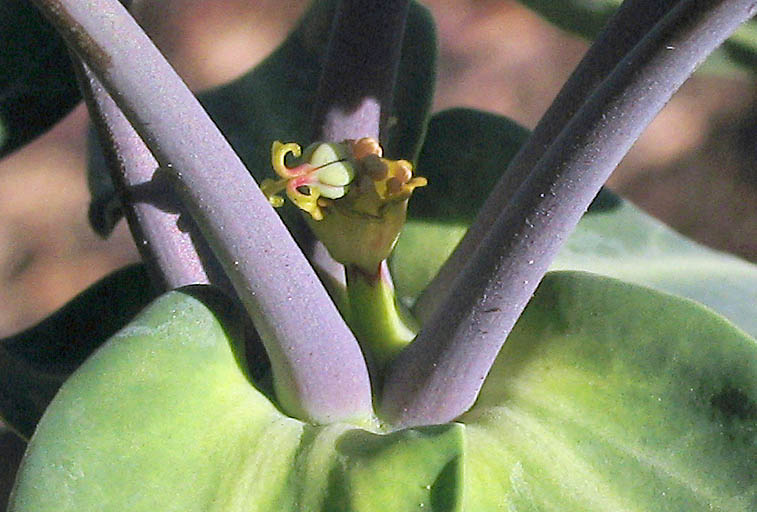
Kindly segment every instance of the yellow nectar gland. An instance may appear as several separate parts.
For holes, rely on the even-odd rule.
[[[289,152],[297,159],[303,153],[299,144],[275,141],[272,146],[272,165],[280,180],[275,181],[267,179],[262,182],[261,189],[275,208],[283,205],[283,198],[276,194],[284,190],[291,201],[301,209],[309,213],[315,221],[323,219],[323,209],[329,206],[331,202],[346,195],[357,173],[373,182],[375,191],[380,202],[392,202],[406,200],[417,187],[425,186],[428,182],[422,177],[412,177],[412,163],[405,160],[390,160],[382,157],[383,149],[374,138],[363,138],[356,141],[349,140],[342,143],[314,143],[305,150],[302,164],[287,168],[285,160]]]
[[[286,156],[290,153],[296,158],[302,155],[301,147],[295,143],[283,144],[276,140],[272,146],[272,165],[276,173],[281,179],[276,181],[267,179],[262,182],[261,189],[274,207],[283,206],[283,199],[276,194],[284,190],[291,201],[301,209],[308,212],[315,220],[320,220],[324,217],[321,208],[327,206],[329,200],[337,199],[345,195],[354,177],[354,169],[346,149],[343,145],[328,143],[315,143],[305,150],[305,162],[290,168],[285,163]]]

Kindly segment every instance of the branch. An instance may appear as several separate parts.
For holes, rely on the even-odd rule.
[[[391,110],[393,96],[400,59],[405,23],[409,7],[409,0],[342,0],[335,15],[313,112],[312,131],[314,140],[338,142],[348,139],[372,137],[378,140]],[[324,281],[338,283],[342,290],[346,284],[344,266],[332,259],[320,242],[308,230],[309,239],[299,240]],[[333,287],[332,294],[339,293],[339,289]]]
[[[627,0],[618,9],[587,52],[540,121],[527,142],[510,163],[480,210],[463,238],[415,304],[414,311],[421,322],[425,322],[446,297],[454,281],[486,235],[494,219],[509,205],[521,185],[555,139],[591,93],[610,73],[617,64],[641,39],[679,0]]]
[[[565,127],[512,200],[512,206],[500,215],[454,285],[455,292],[433,314],[416,340],[398,358],[386,377],[382,408],[382,417],[399,427],[452,421],[472,406],[498,352],[554,256],[603,184],[634,142],[672,95],[704,59],[734,30],[757,11],[755,0],[684,0],[668,13],[616,68]]]
[[[149,148],[160,165],[172,174],[179,196],[193,217],[250,315],[269,355],[279,402],[291,415],[317,422],[363,419],[371,414],[371,392],[367,369],[357,342],[297,246],[241,162],[191,93],[126,11],[116,0],[34,0],[36,4],[61,33],[68,43],[96,74]]]
[[[385,126],[390,110],[400,57],[405,24],[410,0],[342,0],[336,14],[314,110],[314,140],[338,142],[348,139],[371,137],[378,139]]]
[[[146,265],[156,289],[165,291],[192,284],[206,284],[210,282],[207,273],[190,234],[187,230],[181,230],[178,225],[181,206],[164,204],[170,196],[164,185],[156,180],[158,164],[147,147],[99,81],[86,66],[72,53],[72,58],[82,92],[92,119],[97,129],[104,153],[133,237],[143,261]]]

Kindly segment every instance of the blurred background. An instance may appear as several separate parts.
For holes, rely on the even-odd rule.
[[[707,244],[757,262],[757,95],[753,76],[740,71],[723,74],[700,73],[686,83],[634,148],[608,183],[614,190],[683,233]],[[6,336],[39,320],[105,274],[138,258],[124,223],[107,241],[97,237],[87,223],[88,197],[85,175],[85,135],[88,119],[80,106],[53,130],[0,162],[0,336]],[[514,0],[431,0],[424,2],[436,17],[440,47],[440,65],[434,110],[463,106],[488,110],[510,117],[532,129],[589,45],[587,41],[556,28]],[[192,88],[199,90],[233,79],[266,56],[285,36],[309,2],[302,0],[166,0],[137,3],[135,12],[145,28]]]

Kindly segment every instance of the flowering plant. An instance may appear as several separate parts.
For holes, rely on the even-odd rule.
[[[757,282],[755,266],[687,242],[601,187],[635,139],[698,64],[755,12],[753,1],[629,0],[617,10],[533,134],[500,116],[458,108],[430,116],[435,49],[432,20],[422,5],[406,1],[316,1],[295,31],[268,60],[244,76],[195,100],[118,1],[34,0],[70,46],[83,95],[96,123],[108,166],[92,169],[94,226],[106,233],[123,211],[144,254],[144,264],[109,276],[37,327],[1,342],[0,415],[29,442],[9,504],[10,512],[56,510],[516,510],[752,510],[757,503],[757,350],[754,302],[743,305]],[[640,272],[653,256],[655,272]],[[670,278],[685,260],[690,270]],[[702,268],[720,284],[700,278]]]

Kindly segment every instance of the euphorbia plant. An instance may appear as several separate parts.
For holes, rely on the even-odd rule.
[[[173,289],[151,303],[143,268],[129,269],[102,282],[42,325],[3,343],[2,415],[29,441],[9,510],[695,510],[752,510],[757,504],[757,343],[746,331],[691,300],[598,275],[572,271],[544,274],[596,195],[597,199],[571,240],[604,227],[620,243],[630,226],[661,229],[600,187],[643,129],[700,62],[756,10],[752,1],[627,1],[614,15],[533,134],[498,116],[457,109],[427,118],[433,73],[433,29],[426,10],[410,1],[317,1],[284,45],[255,71],[201,99],[262,187],[263,193],[207,115],[118,2],[112,0],[36,0],[36,5],[66,38],[124,209],[158,292]],[[665,231],[657,260],[684,255],[738,268],[740,283],[757,283],[755,267],[706,251]],[[724,313],[754,335],[754,302],[739,315],[746,291],[727,290]],[[95,336],[86,327],[93,297],[109,312]],[[108,229],[110,196],[98,191],[91,216]],[[484,189],[490,196],[471,220],[472,205]],[[433,275],[471,223],[470,229],[437,275]],[[557,259],[570,267],[570,242]],[[281,206],[289,232],[271,206]],[[693,286],[687,296],[706,301]],[[670,291],[674,283],[649,283]]]

